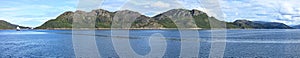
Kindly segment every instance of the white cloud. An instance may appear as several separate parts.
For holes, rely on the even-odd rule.
[[[214,10],[205,9],[207,8],[197,7],[197,8],[193,8],[204,12],[207,14],[207,15],[213,17],[215,15],[217,14],[212,12]]]
[[[102,9],[104,9],[110,11],[118,11],[120,7],[121,8],[124,4],[124,2],[125,4],[127,0],[104,0],[101,6],[99,7]]]
[[[124,3],[123,6],[121,6],[119,10],[129,10],[136,11],[144,15],[151,16],[158,15],[156,14],[161,13],[167,11],[171,9],[184,8],[183,6],[185,5],[178,3],[178,1],[170,0],[151,0],[147,1],[141,0],[128,0],[127,3]]]
[[[200,3],[201,7],[205,9],[208,14],[209,15],[214,17],[220,20],[225,21],[224,17],[227,17],[223,15],[226,13],[223,12],[221,6],[223,4],[220,5],[221,2],[218,0],[198,0]]]
[[[170,6],[170,4],[162,2],[163,1],[158,1],[156,2],[152,4],[151,3],[151,7],[156,7],[165,8],[169,8]]]
[[[21,0],[23,1],[4,1],[0,3],[0,20],[4,20],[10,22],[10,23],[19,25],[23,26],[36,27],[44,23],[45,21],[56,18],[57,16],[66,11],[72,11],[76,10],[75,6],[73,3],[72,5],[65,3],[61,4],[60,2],[66,2],[67,1],[59,1],[59,2],[55,1],[48,1],[38,0],[33,2],[39,2],[42,4],[36,4],[31,1],[25,1]],[[48,3],[50,4],[47,4]],[[56,4],[53,4],[54,3]]]
[[[234,21],[236,17],[237,18],[245,18],[251,20],[267,21],[271,21],[281,22],[286,24],[291,25],[299,24],[296,18],[296,17],[300,16],[300,12],[299,10],[300,6],[297,5],[300,5],[300,4],[296,2],[300,2],[300,0],[233,0],[221,0],[221,3],[223,11],[226,13],[228,18],[226,20],[230,21]],[[234,15],[237,13],[239,13],[239,15]]]
[[[103,2],[103,0],[78,0],[78,2],[77,9],[80,10],[84,11],[88,11],[88,12],[92,10],[97,9],[100,7]]]
[[[18,8],[9,7],[5,8],[0,8],[0,11],[12,11],[21,10]]]
[[[252,20],[279,22],[285,23],[291,25],[300,24],[300,4],[300,0],[147,0],[149,1],[141,0],[106,0],[95,2],[94,0],[90,0],[86,2],[84,6],[80,6],[83,7],[88,6],[87,8],[83,8],[81,9],[88,10],[93,9],[101,7],[103,9],[110,10],[108,11],[124,10],[124,9],[136,11],[148,16],[153,16],[171,9],[182,8],[193,9],[197,9],[207,13],[209,16],[220,17],[217,19],[228,21],[233,21],[237,19],[242,18]],[[24,0],[24,3],[13,1],[0,1],[2,2],[0,8],[0,20],[7,20],[14,23],[18,24],[23,25],[25,21],[30,21],[39,22],[34,24],[41,24],[46,21],[54,18],[58,15],[66,11],[72,11],[76,10],[77,4],[80,2],[76,0],[68,1],[62,4],[56,4],[52,2],[53,5],[31,4],[24,4],[27,0]],[[29,18],[21,17],[23,16],[29,16]],[[226,19],[219,19],[223,17],[226,17]],[[71,4],[71,6],[69,5],[64,5],[67,4]],[[3,6],[8,6],[6,7],[1,7]],[[55,1],[59,1],[61,0],[57,0]],[[98,5],[95,4],[100,4]],[[10,5],[15,5],[13,6]]]

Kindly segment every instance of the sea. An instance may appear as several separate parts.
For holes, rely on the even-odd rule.
[[[189,57],[198,58],[208,58],[212,57],[223,58],[300,58],[300,29],[233,29],[211,30],[189,30],[169,29],[155,30],[151,30],[23,30],[19,31],[13,30],[0,30],[0,58],[63,58],[88,57],[88,55],[96,55],[96,57],[109,58],[120,58],[139,57],[162,58],[191,58]],[[91,41],[84,41],[89,40]]]

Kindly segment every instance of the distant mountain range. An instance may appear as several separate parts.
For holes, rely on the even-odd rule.
[[[6,21],[2,20],[0,20],[0,29],[16,29],[16,27],[19,27],[23,29],[27,29],[31,27],[26,27],[13,24],[10,23]]]
[[[291,27],[294,27],[292,28],[300,29],[300,25],[295,25]]]
[[[60,28],[64,29],[68,29],[72,28],[72,24],[74,19],[74,15],[80,15],[75,18],[80,18],[84,19],[83,22],[79,22],[79,24],[89,24],[88,19],[93,19],[95,23],[95,28],[111,28],[113,22],[117,23],[119,23],[115,21],[121,21],[126,22],[132,26],[128,28],[142,28],[146,29],[151,28],[151,29],[162,28],[178,28],[179,25],[181,29],[182,28],[200,28],[204,29],[217,28],[222,28],[220,27],[212,27],[211,23],[214,24],[213,26],[217,25],[224,26],[226,25],[226,28],[231,29],[291,29],[293,28],[289,26],[282,23],[274,22],[253,21],[245,20],[237,20],[233,22],[229,22],[221,21],[213,17],[208,16],[206,13],[198,10],[176,9],[174,9],[164,12],[153,17],[148,17],[137,12],[132,11],[128,10],[117,11],[115,12],[110,12],[106,10],[100,9],[96,9],[98,10],[92,10],[91,12],[77,11],[73,12],[69,11],[65,12],[57,17],[56,19],[52,19],[46,22],[40,26],[36,27],[36,29],[60,29]],[[14,28],[18,25],[14,25],[4,21],[0,21],[0,29],[13,28]],[[127,24],[121,23],[125,26]],[[88,17],[93,17],[91,18],[86,18]]]
[[[289,26],[282,23],[274,22],[270,22],[256,21],[242,20],[237,20],[233,22],[234,24],[235,25],[240,27],[238,28],[246,29],[250,29],[248,28],[255,29],[291,29],[293,28]]]

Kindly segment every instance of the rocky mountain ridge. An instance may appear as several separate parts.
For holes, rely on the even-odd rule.
[[[74,18],[77,19],[78,23],[76,21],[76,24],[86,24],[95,23],[95,28],[147,28],[155,28],[199,28],[205,29],[216,28],[226,28],[243,29],[247,29],[245,28],[252,29],[274,29],[272,28],[279,29],[290,29],[291,27],[281,23],[269,22],[261,23],[263,22],[258,22],[243,20],[238,20],[234,22],[229,22],[221,21],[213,17],[208,16],[206,13],[195,9],[191,10],[183,9],[174,9],[164,12],[153,17],[148,17],[137,12],[128,10],[124,10],[112,12],[106,10],[100,9],[96,9],[98,10],[92,10],[91,12],[77,11],[74,12],[68,11],[62,14],[55,19],[50,20],[46,22],[42,25],[36,28],[37,29],[44,29],[65,28],[72,28],[72,26]],[[211,24],[218,25],[222,26],[220,27],[216,27],[211,25]],[[87,22],[90,20],[92,22]],[[123,26],[118,26],[118,25],[122,25]]]

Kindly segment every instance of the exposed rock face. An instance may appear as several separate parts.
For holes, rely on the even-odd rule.
[[[153,17],[154,19],[158,21],[158,23],[163,25],[166,28],[207,28],[205,29],[214,28],[226,28],[225,26],[226,24],[231,26],[228,26],[228,28],[233,28],[238,27],[231,24],[227,24],[226,22],[220,21],[214,18],[215,17],[210,17],[205,13],[201,11],[197,10],[193,9],[195,10],[178,9],[173,9],[168,11]],[[212,27],[211,24],[218,25],[222,27]]]
[[[145,22],[146,21],[150,19],[151,18],[145,17],[147,16],[142,16],[140,13],[128,10],[123,10],[121,11],[116,11],[114,16],[113,19],[113,23],[112,21],[113,26],[111,27],[116,28],[140,28],[145,27],[143,26],[149,22]],[[143,22],[145,23],[135,22],[136,21],[145,21]]]
[[[158,21],[159,24],[161,24],[166,28],[194,28],[198,27],[196,26],[192,16],[189,10],[181,9],[174,9],[170,10],[166,12],[165,12],[153,17],[154,19]]]
[[[282,23],[273,22],[269,22],[255,21],[241,20],[237,20],[233,23],[236,25],[240,27],[241,28],[246,29],[250,29],[248,28],[253,29],[290,29],[292,28]]]
[[[41,26],[37,27],[37,28],[41,29],[54,28],[72,28],[72,22],[74,14],[78,14],[80,15],[87,14],[90,16],[96,16],[95,22],[96,20],[95,27],[98,28],[111,28],[113,23],[114,25],[113,29],[114,28],[118,28],[120,27],[125,28],[129,26],[131,28],[211,28],[210,24],[211,22],[209,21],[213,21],[213,23],[217,22],[218,23],[225,23],[219,25],[223,25],[227,23],[226,22],[220,21],[212,17],[207,16],[207,14],[203,12],[198,10],[174,9],[173,9],[157,15],[153,17],[148,17],[144,15],[141,15],[140,13],[128,10],[117,11],[115,12],[110,12],[106,10],[101,9],[97,9],[90,12],[79,11],[73,12],[66,12],[62,14],[58,17],[56,19],[50,20]],[[237,27],[231,24],[226,24],[229,25],[231,26],[228,28]],[[118,25],[124,25],[122,26],[115,26]]]
[[[206,13],[198,10],[174,9],[165,12],[157,15],[153,17],[148,17],[137,12],[132,11],[128,10],[117,11],[115,12],[110,12],[106,10],[100,9],[96,9],[98,10],[93,10],[90,12],[79,11],[71,12],[69,11],[62,14],[58,17],[56,19],[50,20],[45,23],[37,28],[40,29],[63,28],[70,28],[74,27],[74,23],[73,21],[75,19],[82,19],[80,20],[76,20],[77,22],[75,24],[95,24],[91,26],[97,28],[203,28],[207,29],[212,28],[245,28],[264,29],[273,29],[273,28],[277,29],[281,29],[292,28],[282,23],[268,22],[262,22],[243,20],[238,20],[234,22],[227,22],[221,21],[213,17],[208,16]],[[84,28],[86,27],[81,27]]]
[[[38,29],[43,29],[60,28],[72,28],[72,24],[74,19],[74,14],[84,15],[84,14],[88,16],[96,16],[95,19],[90,21],[95,21],[95,27],[98,28],[111,28],[113,21],[116,24],[118,24],[118,21],[123,22],[125,26],[126,25],[132,25],[128,27],[131,28],[158,28],[162,27],[161,25],[156,23],[158,21],[156,21],[150,17],[145,16],[140,14],[140,13],[132,11],[126,10],[118,11],[114,12],[110,12],[106,10],[101,9],[97,9],[90,12],[79,11],[73,12],[69,12],[69,11],[62,14],[58,17],[55,19],[50,20],[45,23],[37,28]],[[134,16],[129,16],[131,15],[136,15]],[[124,15],[128,15],[127,17]],[[86,20],[85,18],[82,20]],[[80,17],[75,17],[78,18]],[[132,18],[134,19],[131,19]]]
[[[193,16],[201,15],[202,14],[207,14],[203,12],[195,9],[194,9],[190,11]]]
[[[100,9],[96,10],[94,10],[91,12],[96,13],[96,17],[97,15],[96,19],[96,23],[95,26],[96,24],[96,28],[110,28],[111,27],[111,23],[113,19],[114,15],[115,14],[106,10]]]
[[[134,21],[133,25],[132,23],[132,28],[162,28],[163,26],[161,24],[157,23],[157,21],[152,18],[142,15],[140,16],[135,20],[137,21]]]

